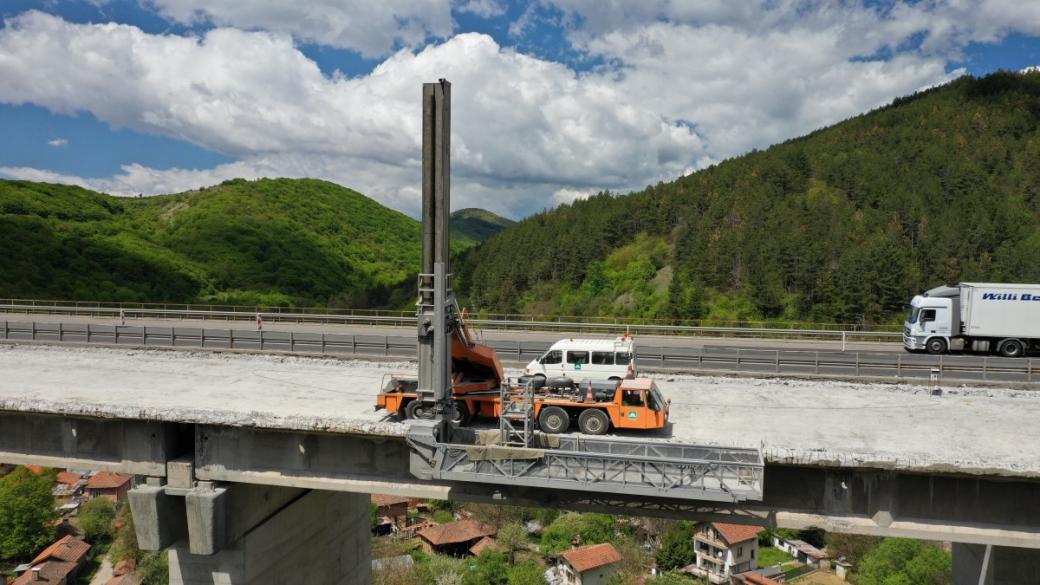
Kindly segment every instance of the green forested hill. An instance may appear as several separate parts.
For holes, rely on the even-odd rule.
[[[499,216],[489,211],[475,208],[466,208],[451,213],[451,228],[453,239],[465,244],[475,244],[485,241],[502,230],[516,223],[515,221]]]
[[[389,299],[390,294],[413,296],[400,285],[413,282],[419,264],[419,222],[346,188],[322,181],[281,179],[249,181],[235,179],[214,187],[174,195],[140,198],[115,198],[76,187],[19,181],[0,181],[0,240],[4,249],[0,262],[0,297],[277,304],[396,305],[403,299]]]
[[[966,77],[795,140],[733,159],[677,180],[625,196],[603,194],[530,217],[469,252],[458,271],[461,288],[474,308],[549,314],[620,315],[685,319],[805,319],[821,322],[874,322],[892,319],[913,294],[936,285],[964,280],[1040,282],[1040,74],[997,73],[981,79]]]

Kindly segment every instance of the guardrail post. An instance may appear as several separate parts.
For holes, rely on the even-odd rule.
[[[295,351],[294,344],[294,334],[291,330],[289,333],[290,341],[290,351],[291,353]]]
[[[384,336],[384,356],[389,356],[389,338],[388,336]]]
[[[664,353],[664,348],[660,346],[659,351],[659,361],[660,367],[664,367],[665,356]]]
[[[1030,357],[1027,362],[1027,381],[1031,382],[1032,380],[1033,365],[1033,361]]]
[[[842,331],[842,352],[846,352],[846,344],[847,340],[845,331]]]
[[[200,331],[200,347],[204,349],[205,347],[205,328],[201,328]]]
[[[234,332],[233,328],[228,330],[229,336],[229,349],[234,349]]]
[[[91,330],[89,322],[86,327],[86,331],[87,343],[89,344],[91,340]]]
[[[36,326],[35,321],[31,321],[31,338],[34,342],[36,339]]]
[[[988,357],[984,357],[983,360],[983,377],[984,381],[988,381]]]
[[[60,321],[58,324],[59,340],[59,342],[63,342],[63,325]]]
[[[6,319],[4,322],[4,339],[8,339],[9,337],[9,323]]]
[[[321,353],[325,355],[326,349],[326,336],[324,332],[322,332],[321,335]]]
[[[775,350],[775,371],[776,373],[780,373],[780,350]]]
[[[142,329],[142,344],[147,347],[147,343],[148,335],[147,326],[143,326]]]
[[[119,331],[120,327],[115,325],[114,330],[114,344],[118,346],[119,340]],[[59,329],[61,324],[59,322]],[[60,336],[60,331],[59,333],[59,338]]]
[[[855,375],[859,377],[860,371],[860,354],[857,350],[857,352],[855,352]]]
[[[741,350],[738,346],[737,350],[736,361],[736,368],[739,372],[740,369],[741,363]]]
[[[259,339],[260,351],[263,351],[264,347],[264,333],[262,329],[259,333]]]
[[[941,353],[939,356],[939,368],[940,376],[944,375],[944,357]]]
[[[171,327],[171,347],[176,347],[176,332],[175,328]]]
[[[897,378],[901,378],[901,368],[902,354],[897,354]]]
[[[517,343],[516,355],[517,361],[521,361],[521,343],[519,340]]]
[[[357,351],[357,348],[356,335],[351,335],[351,352],[356,355]]]
[[[815,351],[815,374],[819,374],[819,351]]]

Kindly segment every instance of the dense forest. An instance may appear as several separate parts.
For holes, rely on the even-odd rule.
[[[1040,281],[1040,73],[1022,74],[999,72],[983,78],[963,77],[946,85],[895,100],[892,104],[809,135],[726,161],[685,177],[624,196],[604,193],[527,218],[463,255],[459,284],[472,308],[549,315],[603,315],[692,320],[808,320],[816,322],[871,323],[892,321],[914,293],[945,283],[961,281]]]
[[[139,198],[114,197],[71,186],[19,181],[0,181],[0,229],[4,252],[0,262],[0,297],[117,301],[190,302],[273,305],[402,306],[414,298],[414,280],[420,260],[420,225],[416,220],[383,206],[356,192],[325,181],[279,179],[250,181],[234,179],[217,186],[179,194]],[[509,223],[488,212],[472,211],[455,221],[457,251],[472,246],[495,231],[492,226]]]

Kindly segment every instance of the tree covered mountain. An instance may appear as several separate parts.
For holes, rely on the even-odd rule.
[[[460,240],[465,244],[474,244],[483,242],[503,230],[516,223],[515,221],[505,218],[486,210],[474,208],[465,208],[451,213],[451,228],[453,240]]]
[[[461,289],[472,308],[554,315],[604,315],[715,320],[779,319],[824,322],[874,322],[892,320],[914,293],[940,284],[961,281],[1040,281],[1040,73],[998,73],[982,78],[963,77],[943,86],[895,100],[892,104],[806,136],[724,162],[669,183],[659,184],[628,196],[602,194],[529,217],[468,252],[457,269]]]
[[[140,198],[113,197],[73,186],[17,181],[0,181],[0,235],[4,253],[0,260],[0,297],[69,299],[362,306],[403,306],[414,296],[414,277],[420,261],[420,223],[353,191],[325,181],[279,179],[250,181],[234,179],[213,187],[179,194]],[[475,243],[476,237],[468,233],[455,244],[459,250]]]

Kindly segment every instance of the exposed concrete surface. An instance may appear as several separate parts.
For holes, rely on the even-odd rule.
[[[770,461],[1040,477],[1040,430],[1035,423],[1040,412],[1040,393],[1020,390],[946,387],[942,396],[934,396],[923,386],[814,381],[740,379],[696,376],[659,377],[662,392],[672,399],[672,436],[651,435],[657,439],[736,446],[763,446]],[[413,370],[414,364],[358,362],[280,356],[33,346],[0,346],[0,409],[225,425],[402,436],[406,426],[372,410],[373,398],[384,374]],[[640,438],[647,436],[629,431],[625,437]]]

